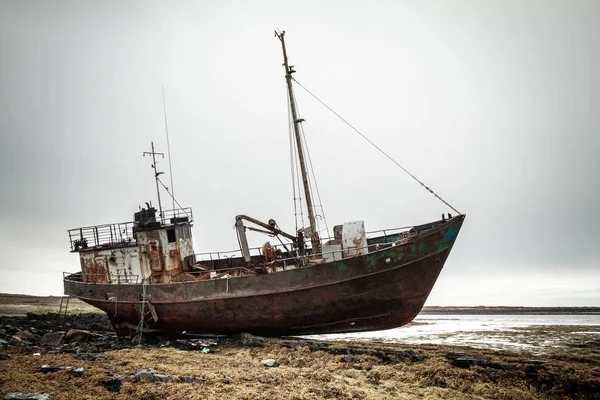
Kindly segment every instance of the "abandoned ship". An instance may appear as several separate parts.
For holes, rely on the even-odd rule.
[[[154,145],[151,152],[158,196],[158,210],[149,203],[134,214],[134,221],[77,228],[68,231],[72,252],[79,255],[81,272],[63,274],[65,295],[76,297],[106,312],[118,336],[138,332],[166,331],[216,334],[251,333],[270,336],[333,333],[389,329],[407,324],[419,313],[448,257],[466,216],[459,213],[425,224],[367,233],[363,221],[346,222],[333,228],[333,236],[321,239],[304,154],[306,147],[300,131],[302,119],[298,117],[293,90],[293,68],[288,62],[283,32],[275,32],[282,46],[291,120],[291,136],[298,168],[298,190],[303,192],[309,225],[291,234],[281,230],[274,220],[263,222],[245,215],[235,217],[235,226],[240,246],[239,257],[224,257],[222,253],[195,254],[192,239],[193,214],[191,208],[163,210],[160,199],[160,174],[156,169]],[[272,245],[268,241],[262,248],[250,249],[246,235],[248,230],[264,233],[278,239],[282,244]]]

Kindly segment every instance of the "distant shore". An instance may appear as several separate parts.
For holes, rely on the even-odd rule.
[[[452,314],[456,315],[465,314],[515,314],[600,314],[600,307],[589,306],[583,307],[537,307],[515,306],[425,306],[420,313],[424,315],[431,314]],[[8,314],[32,312],[58,312],[63,296],[38,296],[19,294],[10,294],[0,293],[0,313]],[[69,301],[68,311],[73,313],[90,312],[99,312],[97,309],[75,298],[71,298]]]

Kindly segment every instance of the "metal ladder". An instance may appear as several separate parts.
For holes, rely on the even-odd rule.
[[[62,296],[61,299],[59,307],[58,315],[61,316],[66,316],[67,314],[69,302],[71,296]],[[64,313],[63,310],[63,304],[64,306]],[[65,300],[66,298],[66,302]]]

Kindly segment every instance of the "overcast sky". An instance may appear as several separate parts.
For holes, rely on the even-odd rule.
[[[179,202],[194,209],[196,253],[238,248],[233,223],[238,213],[264,220],[275,218],[283,230],[294,231],[285,81],[280,43],[273,35],[274,28],[285,30],[289,56],[298,80],[468,217],[427,305],[600,305],[600,1],[481,1],[207,1],[181,2],[125,1],[0,1],[0,255],[0,292],[61,295],[63,271],[78,271],[78,256],[69,252],[67,228],[131,220],[139,205],[156,197],[150,161],[142,156],[153,140],[159,150],[167,153],[161,87],[166,95],[175,189]],[[328,225],[363,219],[368,231],[417,224],[437,219],[448,209],[298,87],[296,93]],[[252,245],[262,245],[266,237],[253,234]],[[158,166],[168,172],[166,158]]]

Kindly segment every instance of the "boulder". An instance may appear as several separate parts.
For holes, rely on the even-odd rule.
[[[73,342],[83,342],[89,339],[92,335],[92,333],[88,331],[75,329],[71,329],[65,334],[64,339],[64,341],[68,343]]]
[[[154,382],[157,380],[154,375],[158,372],[154,369],[150,368],[143,368],[137,370],[134,375],[136,381],[139,382]]]
[[[73,370],[69,371],[69,374],[74,377],[82,377],[84,372],[84,369],[81,367],[80,367]]]
[[[253,347],[264,347],[266,343],[266,339],[262,337],[252,335],[248,333],[241,333],[240,336],[241,341],[244,346]]]
[[[9,360],[12,358],[8,355],[4,354],[0,354],[0,360]]]
[[[51,332],[44,335],[43,335],[40,341],[41,346],[42,345],[49,346],[59,346],[65,336],[65,334],[64,333],[56,332]]]
[[[103,386],[108,390],[112,392],[116,392],[116,393],[120,392],[121,387],[123,382],[125,381],[125,377],[121,375],[118,375],[114,374],[116,375],[107,376],[101,379],[100,378],[99,384]]]
[[[275,367],[279,366],[279,364],[276,360],[272,359],[266,359],[261,361],[262,364],[267,367]]]

